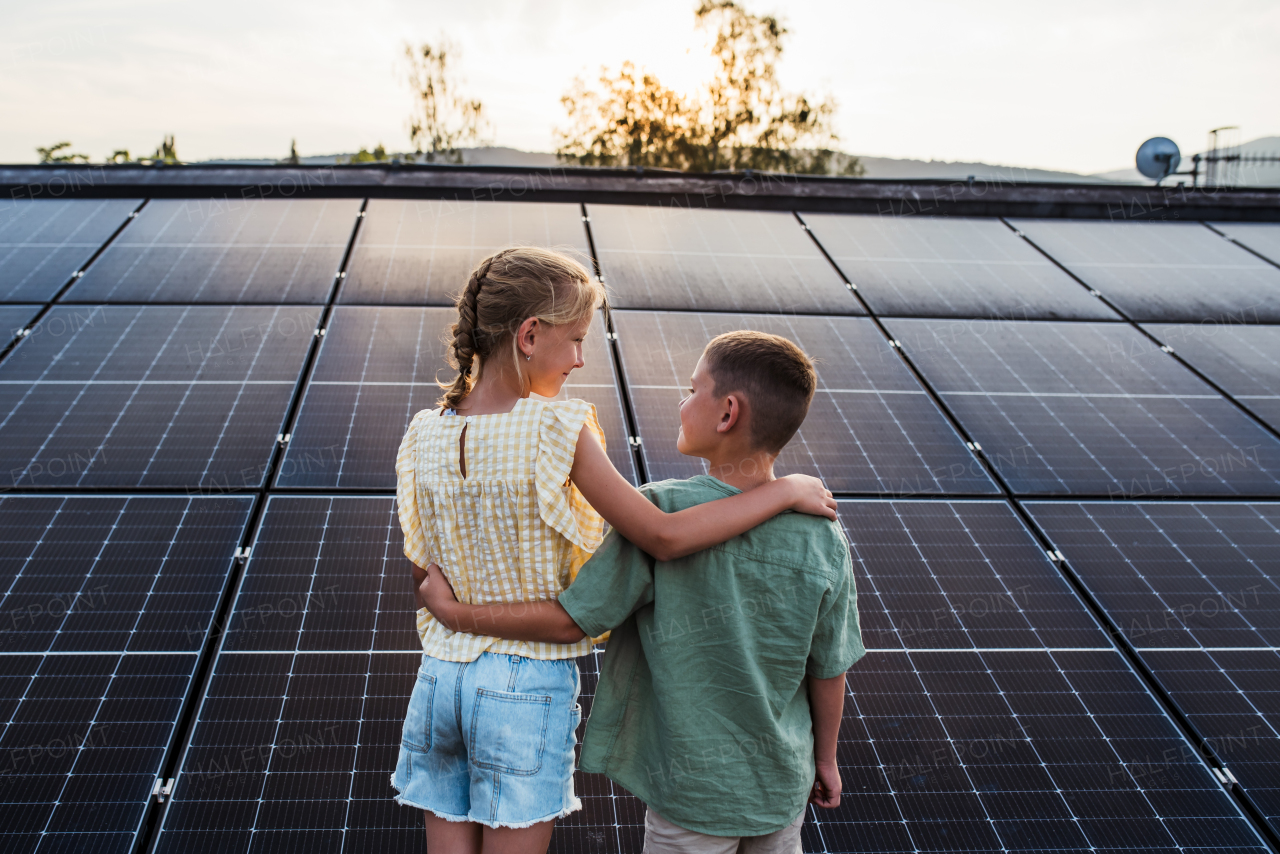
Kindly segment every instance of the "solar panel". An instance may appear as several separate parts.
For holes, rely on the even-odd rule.
[[[687,309],[805,313],[864,314],[860,305],[791,213],[609,205],[592,205],[589,209],[593,237],[597,255],[615,306],[640,309]]]
[[[1278,831],[1280,827],[1280,784],[1274,772],[1280,759],[1280,564],[1280,503],[1030,503],[1026,506],[1172,698]]]
[[[1211,326],[1183,324],[1153,324],[1146,327],[1149,331],[1238,401],[1265,420],[1275,429],[1280,429],[1280,327],[1271,326],[1230,324]]]
[[[248,498],[62,496],[0,496],[0,653],[21,653],[199,651],[219,600],[252,503]]]
[[[159,851],[188,850],[195,846],[242,851],[304,840],[334,850],[417,849],[423,836],[419,811],[395,805],[388,782],[421,652],[414,624],[410,572],[393,497],[272,497],[223,635],[223,641],[159,838]],[[638,851],[643,813],[637,802],[601,778],[578,774],[576,786],[586,808],[556,827],[553,851],[598,849]],[[597,656],[581,658],[584,709],[589,709],[597,672]]]
[[[1275,263],[1280,264],[1280,225],[1269,223],[1212,223],[1213,227]]]
[[[321,310],[307,307],[119,306],[58,306],[13,350],[0,367],[0,463],[14,487],[151,486],[221,490],[252,487],[261,482],[290,401]]]
[[[159,776],[219,601],[253,501],[246,497],[60,496],[0,497],[0,705],[0,847],[7,851],[64,850],[133,851],[145,819],[154,781]]]
[[[355,199],[275,200],[153,199],[65,296],[67,302],[326,303],[361,204]]]
[[[1058,318],[1087,319],[1115,319],[1117,315],[997,219],[911,217],[805,213],[803,220],[878,315],[977,317],[1016,319]]]
[[[1280,270],[1219,236],[1200,224],[1046,220],[1011,220],[1012,224],[1060,263],[1126,313],[1132,320],[1182,322],[1275,322],[1280,320]]]
[[[22,332],[43,306],[37,305],[0,305],[0,343],[6,344]]]
[[[371,199],[349,263],[340,302],[347,304],[451,305],[457,293],[464,288],[474,267],[483,259],[499,250],[518,245],[536,245],[568,252],[590,269],[590,256],[579,204],[482,202],[451,200],[405,200]]]
[[[737,329],[754,329],[788,337],[818,360],[819,387],[804,425],[778,458],[779,474],[799,472],[820,476],[833,491],[903,494],[922,493],[992,493],[997,490],[986,473],[870,320],[857,318],[614,311],[625,373],[638,424],[647,474],[651,481],[705,473],[705,461],[682,456],[676,449],[679,421],[678,405],[705,344],[718,334]]]
[[[992,501],[865,501],[840,501],[840,513],[854,556],[867,656],[852,668],[837,754],[845,793],[836,811],[810,809],[804,833],[806,851],[1041,850],[1085,849],[1174,850],[1212,843],[1258,849],[1261,842],[1204,765],[1066,585],[1006,504]]]
[[[455,309],[431,308],[342,306],[336,309],[329,326],[276,482],[279,487],[395,488],[395,456],[412,416],[422,409],[433,409],[442,392],[435,378],[450,379],[456,374],[445,364],[447,349],[439,337],[456,318]],[[584,367],[572,372],[559,398],[581,398],[594,404],[606,438],[607,451],[616,468],[634,483],[637,479],[611,354],[604,336],[603,322],[598,318],[585,342]]]
[[[0,300],[11,302],[45,302],[50,300],[92,256],[140,204],[138,199],[80,200],[13,200],[0,207]]]
[[[1080,323],[888,320],[889,329],[1015,492],[1022,494],[1071,494],[1129,498],[1157,495],[1280,495],[1280,442],[1127,324]]]

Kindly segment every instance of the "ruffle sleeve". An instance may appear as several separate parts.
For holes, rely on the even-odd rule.
[[[585,424],[604,446],[605,438],[597,419],[595,407],[590,403],[577,399],[544,404],[539,427],[539,441],[535,475],[539,512],[544,521],[573,544],[588,552],[594,552],[603,538],[604,520],[590,505],[569,478],[579,435]]]
[[[432,560],[427,551],[427,543],[420,516],[415,477],[416,469],[419,420],[432,414],[432,410],[422,410],[413,418],[401,442],[396,462],[398,516],[404,536],[404,554],[417,566],[425,568]]]

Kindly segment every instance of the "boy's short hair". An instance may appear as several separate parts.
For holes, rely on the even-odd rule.
[[[744,330],[725,333],[714,338],[705,348],[703,358],[715,387],[714,392],[718,398],[738,391],[748,399],[751,408],[750,433],[753,446],[776,454],[789,442],[804,421],[816,387],[816,373],[811,359],[794,343],[783,337],[762,332]]]

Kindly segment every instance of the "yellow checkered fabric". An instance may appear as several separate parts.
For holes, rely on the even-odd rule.
[[[413,419],[400,446],[396,465],[398,508],[407,557],[422,568],[434,561],[442,568],[460,602],[476,604],[511,603],[553,600],[571,583],[582,565],[601,542],[605,523],[569,480],[578,435],[585,424],[605,443],[593,404],[578,400],[546,402],[525,397],[509,413],[473,416],[442,415],[440,409],[420,411]],[[588,637],[575,644],[532,643],[450,631],[423,609],[417,612],[417,627],[425,653],[444,660],[469,663],[485,651],[542,659],[567,659],[588,653],[593,645]],[[459,439],[465,426],[465,478],[460,471]]]

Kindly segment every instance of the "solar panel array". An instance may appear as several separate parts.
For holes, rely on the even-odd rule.
[[[1280,449],[1279,226],[904,217],[469,200],[217,199],[21,201],[0,212],[0,463],[8,473],[0,521],[0,850],[424,850],[420,815],[395,805],[388,782],[420,653],[394,495],[393,458],[406,425],[452,375],[442,334],[471,268],[487,254],[510,245],[554,246],[597,265],[611,297],[563,394],[595,403],[615,466],[634,483],[702,473],[704,464],[676,453],[680,398],[707,339],[743,327],[786,335],[816,357],[819,384],[807,422],[779,459],[778,471],[818,474],[840,497],[840,520],[851,542],[867,657],[851,671],[838,753],[846,795],[839,810],[808,810],[806,851],[1273,851],[1280,833],[1280,580]],[[603,776],[576,774],[584,809],[557,824],[553,851],[640,851],[645,807]],[[603,647],[579,660],[588,714]]]

